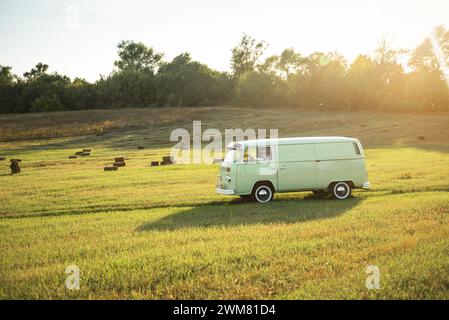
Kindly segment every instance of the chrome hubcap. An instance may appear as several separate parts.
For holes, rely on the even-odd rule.
[[[260,188],[256,193],[256,197],[259,202],[267,202],[270,200],[271,196],[271,190],[268,189],[268,187],[260,187]]]
[[[347,186],[343,184],[340,184],[336,186],[335,191],[335,195],[339,198],[344,198],[348,196],[350,190]]]

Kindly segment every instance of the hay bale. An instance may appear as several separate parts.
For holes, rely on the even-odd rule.
[[[79,151],[74,154],[76,155],[82,155],[83,151]]]
[[[139,146],[136,148],[140,149],[144,149],[144,146]]]
[[[17,174],[21,172],[20,165],[19,167],[19,162],[11,162],[10,166],[11,172],[11,174]]]
[[[418,136],[418,140],[425,140],[425,136]]]
[[[117,163],[120,162],[124,162],[125,160],[125,158],[123,157],[116,157],[115,159],[114,157],[114,161]]]
[[[71,155],[67,158],[71,159],[75,159],[78,157],[75,155]]]
[[[104,171],[117,171],[118,169],[118,167],[116,167],[112,166],[112,167],[110,166],[108,167],[104,167]]]
[[[124,162],[116,162],[112,164],[114,165],[112,166],[117,167],[125,167],[126,163]]]
[[[170,156],[163,156],[163,158],[162,158],[164,163],[169,164],[175,164],[175,163],[174,159]]]
[[[82,151],[81,156],[90,156],[90,153],[88,152],[83,152]]]
[[[159,166],[159,162],[157,161],[151,161],[151,166]]]
[[[6,160],[6,157],[0,157],[0,161],[2,161]]]
[[[87,152],[90,153],[91,151],[91,149],[83,149],[83,152]]]

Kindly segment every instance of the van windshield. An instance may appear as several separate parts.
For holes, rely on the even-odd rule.
[[[235,163],[239,161],[240,160],[242,151],[241,150],[233,149],[228,149],[228,151],[223,161],[223,163]]]

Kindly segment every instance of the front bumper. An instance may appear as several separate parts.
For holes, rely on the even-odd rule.
[[[218,194],[227,195],[234,195],[235,193],[235,191],[234,190],[230,190],[222,189],[217,187],[216,190],[216,191]]]
[[[371,182],[367,181],[363,183],[362,188],[365,189],[370,189],[370,183]]]

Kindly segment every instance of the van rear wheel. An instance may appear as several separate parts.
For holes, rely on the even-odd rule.
[[[351,186],[349,183],[345,182],[336,182],[331,185],[330,189],[331,195],[332,193],[333,198],[341,200],[347,199],[351,195],[352,189],[351,191]]]
[[[263,183],[259,183],[261,184],[256,184],[254,188],[253,187],[252,198],[255,200],[260,203],[265,203],[270,202],[273,198],[274,193],[272,188],[269,184]]]

